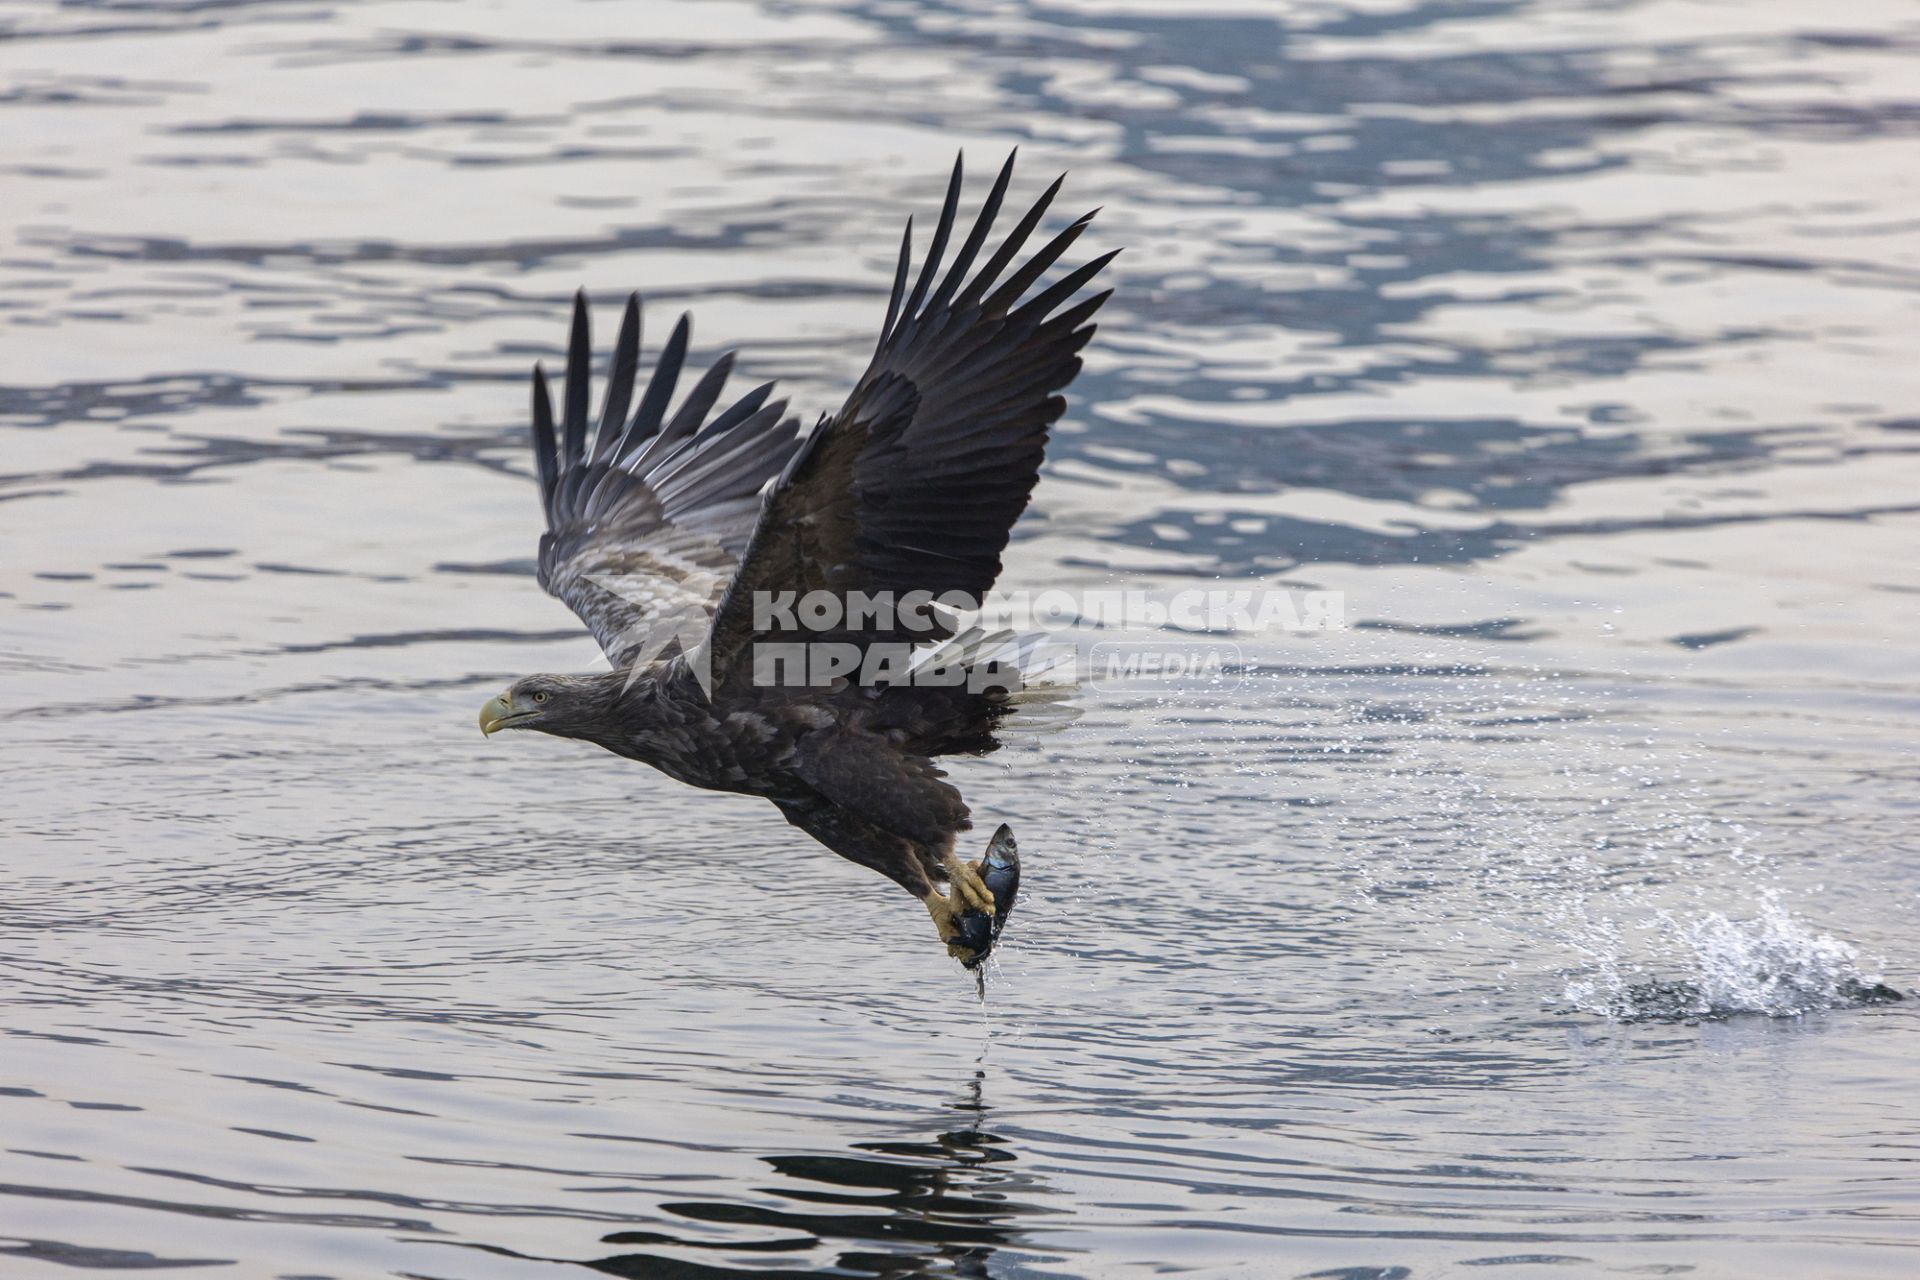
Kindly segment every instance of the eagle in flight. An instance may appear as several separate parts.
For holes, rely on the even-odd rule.
[[[970,810],[934,760],[994,751],[1006,729],[1056,727],[1068,712],[1059,687],[1025,680],[1006,656],[1007,633],[985,635],[927,599],[980,601],[1001,572],[1001,555],[1036,483],[1047,440],[1107,292],[1075,298],[1115,254],[1096,257],[1027,296],[1091,223],[1090,212],[1018,261],[1064,179],[1055,181],[977,269],[1014,169],[1010,155],[944,275],[963,178],[957,161],[924,263],[909,283],[913,223],[909,218],[876,352],[841,409],[806,433],[764,384],[714,415],[734,358],[723,354],[669,413],[688,349],[689,318],[681,316],[630,416],[639,373],[640,298],[629,298],[597,419],[589,414],[591,348],[586,297],[576,297],[558,420],[543,369],[532,374],[532,443],[547,528],[539,541],[538,582],[585,621],[612,666],[606,673],[525,676],[483,706],[481,730],[529,729],[590,742],[697,787],[766,797],[796,826],[837,854],[881,873],[923,901],[949,954],[974,969],[997,941],[1018,885],[1018,850],[1004,824],[975,862],[955,850]],[[791,601],[821,598],[829,593],[799,636]]]

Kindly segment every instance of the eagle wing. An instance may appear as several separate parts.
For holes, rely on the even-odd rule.
[[[954,226],[963,170],[957,161],[927,257],[908,292],[913,223],[907,224],[882,333],[874,357],[838,415],[823,420],[799,447],[767,495],[741,565],[716,612],[706,655],[716,686],[738,685],[751,679],[755,593],[822,590],[844,593],[960,592],[978,601],[997,578],[1010,533],[1036,482],[1050,428],[1066,407],[1058,393],[1081,368],[1078,353],[1095,331],[1089,321],[1111,290],[1062,307],[1112,259],[1112,252],[1091,260],[1024,301],[1023,296],[1084,232],[1094,213],[1078,218],[1005,277],[1064,181],[1056,180],[969,282],[967,276],[993,227],[1013,169],[1010,155],[948,272],[939,272]],[[884,633],[870,626],[852,639],[871,641]],[[938,628],[911,637],[925,640],[944,633]]]
[[[686,359],[691,320],[683,314],[663,349],[632,417],[627,418],[639,366],[641,313],[639,295],[630,296],[614,351],[602,410],[596,421],[589,421],[591,343],[585,293],[575,298],[559,431],[544,370],[535,366],[532,389],[532,438],[547,527],[539,542],[538,582],[582,618],[615,669],[678,652],[683,635],[689,646],[704,635],[713,610],[740,560],[760,510],[760,490],[788,464],[797,447],[797,420],[785,416],[785,400],[770,400],[773,384],[761,385],[710,419],[733,364],[732,352],[718,358],[669,417],[667,412]]]

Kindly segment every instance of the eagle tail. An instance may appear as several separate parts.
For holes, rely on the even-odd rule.
[[[1045,633],[1017,633],[1007,628],[990,632],[974,625],[919,653],[911,669],[916,673],[938,669],[966,674],[962,688],[983,687],[971,699],[995,747],[1000,734],[1013,733],[1038,735],[1064,730],[1084,712],[1073,703],[1076,650],[1064,647]]]

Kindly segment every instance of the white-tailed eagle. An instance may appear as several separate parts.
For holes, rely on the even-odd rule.
[[[910,220],[875,355],[840,411],[803,436],[769,383],[715,413],[733,358],[723,355],[673,408],[688,345],[689,321],[681,317],[630,415],[639,370],[640,299],[628,300],[598,417],[590,416],[588,305],[577,297],[558,419],[543,370],[533,371],[533,446],[547,529],[539,542],[538,581],[584,620],[613,666],[606,674],[526,676],[483,707],[482,730],[529,729],[589,741],[698,787],[767,797],[795,825],[839,855],[884,874],[924,902],[951,954],[974,968],[994,945],[1018,884],[1018,853],[1004,824],[978,862],[955,851],[970,811],[935,759],[991,752],[1014,721],[1058,715],[1057,694],[1011,679],[977,680],[1003,638],[955,628],[951,613],[912,606],[930,597],[982,599],[1001,571],[1001,555],[1036,483],[1047,440],[1107,292],[1076,298],[1114,255],[1108,253],[1035,288],[1090,224],[1090,213],[1021,258],[1061,182],[1056,180],[995,249],[986,244],[1013,172],[1010,157],[945,271],[962,181],[957,162],[925,260],[910,283]],[[797,633],[792,603],[812,593],[868,607],[813,611],[811,628]]]

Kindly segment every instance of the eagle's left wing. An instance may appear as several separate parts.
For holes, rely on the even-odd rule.
[[[559,432],[544,371],[536,365],[532,386],[533,443],[547,526],[539,545],[538,574],[542,588],[568,605],[586,624],[615,669],[677,652],[679,637],[699,638],[735,569],[759,514],[761,487],[784,468],[796,449],[797,420],[785,416],[786,401],[768,401],[774,384],[763,384],[708,421],[734,361],[731,352],[720,357],[668,418],[667,411],[685,360],[691,324],[684,314],[663,350],[631,420],[627,416],[638,372],[641,310],[638,295],[630,297],[614,352],[603,407],[597,421],[589,422],[590,338],[585,293],[575,299]]]

